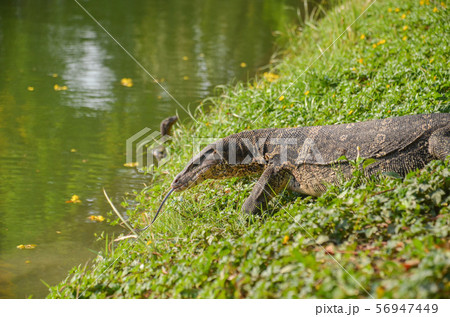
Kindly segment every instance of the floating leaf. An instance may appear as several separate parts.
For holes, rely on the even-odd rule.
[[[29,91],[34,91],[34,87],[32,86],[28,86],[27,89]]]
[[[129,163],[125,163],[124,166],[127,167],[136,167],[138,166],[138,162],[127,162]]]

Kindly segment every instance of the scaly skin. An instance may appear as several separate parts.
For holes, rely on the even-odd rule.
[[[366,159],[373,158],[375,162],[367,167],[364,172],[368,176],[383,172],[394,172],[403,176],[415,169],[422,168],[430,161],[436,159],[444,160],[450,153],[450,113],[414,115],[355,123],[334,125],[275,129],[264,129],[241,132],[224,138],[207,146],[189,162],[183,171],[177,175],[171,186],[176,191],[182,191],[192,187],[207,179],[217,179],[253,175],[261,175],[252,192],[243,205],[243,212],[256,214],[265,210],[270,199],[285,189],[316,197],[326,191],[327,184],[338,184],[344,179],[351,178],[352,168],[348,160],[355,160],[358,156]],[[344,154],[347,160],[337,160]]]

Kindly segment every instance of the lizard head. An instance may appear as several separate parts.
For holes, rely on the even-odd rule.
[[[172,188],[176,191],[182,191],[195,186],[207,179],[222,178],[221,175],[220,170],[227,166],[227,162],[224,158],[223,151],[218,150],[217,142],[207,146],[199,153],[191,159],[184,169],[176,176],[171,185]]]
[[[260,134],[264,137],[256,137],[253,131],[247,131],[226,137],[208,145],[187,164],[183,171],[178,174],[172,182],[171,186],[174,191],[182,191],[195,186],[207,179],[221,179],[239,176],[244,176],[261,173],[263,169],[262,165],[264,161],[262,152],[265,139],[269,131],[261,130]]]
[[[262,164],[264,160],[263,155],[264,142],[273,129],[263,129],[258,131],[258,134],[252,131],[243,132],[230,136],[208,145],[199,153],[191,159],[184,169],[174,179],[171,185],[171,189],[163,200],[152,222],[154,222],[168,197],[175,191],[179,192],[195,186],[207,179],[220,179],[238,176],[243,176],[261,173],[264,169]]]
[[[189,162],[182,172],[176,176],[171,185],[171,189],[164,198],[157,211],[153,219],[152,224],[155,222],[165,202],[174,191],[182,191],[201,183],[203,180],[211,178],[224,178],[218,176],[217,170],[220,170],[219,166],[227,166],[226,162],[223,158],[222,151],[218,151],[218,141],[207,146]],[[142,231],[149,227],[146,226]]]
[[[178,120],[178,117],[176,116],[172,116],[163,120],[160,125],[160,132],[162,136],[169,135],[172,127]]]

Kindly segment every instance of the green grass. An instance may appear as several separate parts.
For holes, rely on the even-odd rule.
[[[148,245],[132,239],[112,243],[105,237],[105,249],[90,267],[75,267],[66,280],[51,289],[50,298],[322,298],[441,298],[450,296],[450,247],[449,240],[450,162],[435,161],[422,170],[412,172],[405,179],[387,178],[365,181],[357,185],[353,179],[340,187],[332,187],[321,198],[303,197],[287,193],[278,197],[273,205],[273,215],[250,221],[240,213],[240,208],[252,187],[255,179],[236,179],[206,182],[168,200],[163,216],[142,237]],[[336,5],[319,21],[310,20],[301,28],[288,29],[279,41],[285,50],[282,60],[271,68],[270,73],[280,76],[262,75],[251,83],[222,88],[220,97],[206,99],[204,109],[210,105],[211,111],[198,109],[194,115],[199,124],[180,125],[174,132],[175,137],[170,147],[173,154],[171,161],[155,171],[150,187],[135,195],[136,205],[123,204],[133,226],[142,226],[147,212],[152,216],[171,181],[193,154],[188,145],[196,138],[221,137],[246,129],[331,124],[418,113],[449,112],[449,37],[450,21],[447,9],[438,1],[378,1],[345,32],[346,27],[352,23],[371,2],[360,0],[348,0]],[[342,33],[338,41],[329,46]]]

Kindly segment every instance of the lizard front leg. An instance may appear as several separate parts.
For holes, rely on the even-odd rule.
[[[273,165],[269,165],[265,170],[255,185],[250,195],[244,203],[242,208],[245,213],[250,214],[260,214],[267,209],[267,206],[270,200],[284,189],[289,181],[291,176],[287,173],[282,171],[280,172],[275,172],[275,169]]]

